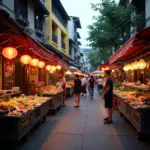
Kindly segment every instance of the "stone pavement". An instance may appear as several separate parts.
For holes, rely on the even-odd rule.
[[[103,103],[103,101],[96,92],[94,99],[90,100],[89,98],[83,97],[81,99],[81,105],[78,109],[73,107],[73,98],[67,100],[67,107],[63,108],[54,116],[48,116],[47,121],[34,129],[31,134],[31,137],[28,142],[21,144],[18,149],[21,150],[150,150],[150,144],[138,141],[136,136],[136,132],[134,128],[130,124],[125,122],[120,116],[118,112],[114,112],[113,122],[115,122],[111,125],[103,125],[103,118],[107,115]]]

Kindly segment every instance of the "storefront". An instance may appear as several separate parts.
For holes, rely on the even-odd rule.
[[[33,126],[40,121],[44,121],[50,109],[55,109],[61,106],[62,102],[62,98],[63,92],[59,90],[55,85],[48,85],[52,83],[50,75],[63,75],[65,69],[67,71],[68,65],[47,49],[22,30],[20,26],[10,18],[9,18],[5,12],[1,12],[0,15],[1,24],[0,33],[0,49],[1,53],[0,58],[0,123],[0,129],[1,135],[0,140],[18,140],[29,133]],[[44,94],[44,93],[46,93],[46,98]],[[25,96],[29,94],[31,96]]]
[[[140,31],[134,36],[118,51],[110,58],[109,63],[112,64],[117,64],[122,65],[122,69],[124,73],[124,80],[120,86],[116,88],[115,88],[114,92],[115,98],[117,102],[117,106],[121,114],[129,121],[130,121],[133,126],[137,129],[138,133],[138,137],[140,140],[143,136],[148,135],[150,135],[150,120],[148,117],[150,114],[150,67],[149,69],[150,57],[149,41],[150,37],[150,28],[147,28]]]

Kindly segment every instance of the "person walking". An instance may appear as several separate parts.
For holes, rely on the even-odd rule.
[[[78,108],[80,105],[80,95],[82,91],[81,90],[82,85],[81,87],[82,84],[80,78],[79,80],[79,75],[76,74],[75,77],[76,77],[74,81],[74,100],[76,104],[74,107]]]
[[[98,87],[100,95],[102,95],[103,84],[103,80],[101,76],[100,76],[98,80]]]
[[[111,124],[112,122],[112,116],[113,110],[112,112],[113,102],[113,81],[111,77],[111,72],[108,70],[106,70],[104,76],[105,74],[106,80],[106,82],[104,92],[105,107],[106,108],[108,109],[108,117],[104,119],[104,124]]]
[[[91,74],[89,81],[89,87],[90,99],[92,99],[94,95],[94,87],[95,81],[93,76]]]

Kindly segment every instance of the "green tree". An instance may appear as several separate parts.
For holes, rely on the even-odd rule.
[[[101,47],[101,49],[93,51],[89,53],[88,60],[91,66],[90,70],[91,72],[97,70],[97,67],[101,64],[107,62],[109,56],[110,56],[109,52],[110,54],[110,51],[105,51],[107,50],[103,48],[103,50]]]
[[[91,4],[93,10],[97,12],[99,14],[98,15],[93,17],[94,21],[91,25],[88,26],[89,32],[89,36],[87,40],[89,40],[90,44],[90,46],[94,49],[99,49],[99,52],[96,53],[100,56],[96,56],[96,57],[101,59],[101,61],[104,61],[109,58],[112,54],[112,49],[113,47],[116,52],[118,48],[125,43],[127,39],[126,37],[128,37],[129,39],[131,26],[136,26],[140,23],[140,19],[141,19],[140,15],[134,15],[134,18],[133,15],[134,6],[130,6],[127,8],[125,8],[119,5],[113,0],[102,0],[101,3]],[[100,60],[93,59],[93,62],[91,59],[93,58],[89,58],[91,63],[93,63],[92,66],[94,65],[94,61],[98,62]],[[91,53],[90,56],[92,55]]]

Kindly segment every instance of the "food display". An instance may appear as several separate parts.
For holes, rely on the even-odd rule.
[[[125,81],[124,80],[123,85],[135,88],[143,90],[150,90],[150,83],[146,84],[141,84],[140,81],[134,82],[129,82]]]
[[[148,94],[134,90],[123,90],[125,91],[121,90],[114,90],[114,94],[121,98],[122,99],[126,102],[130,104],[130,105],[136,109],[143,108],[150,108],[150,94]]]
[[[44,103],[49,99],[45,97],[31,96],[22,96],[24,97],[13,98],[8,101],[4,102],[6,101],[0,103],[0,115],[16,116],[20,116],[28,112],[29,111],[30,111]]]
[[[53,85],[48,85],[50,86],[41,87],[37,89],[37,92],[41,94],[55,95],[62,92],[62,91],[55,86]]]
[[[69,88],[74,86],[74,82],[73,81],[70,81],[66,82],[66,87],[68,87]]]

